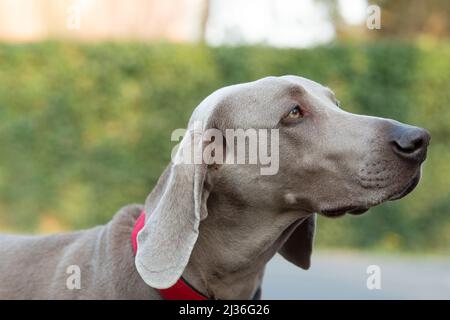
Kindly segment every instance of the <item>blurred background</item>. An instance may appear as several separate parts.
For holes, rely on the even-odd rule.
[[[169,159],[174,144],[169,136],[175,128],[184,128],[192,111],[203,98],[216,89],[226,85],[250,81],[269,75],[297,74],[330,86],[336,93],[344,109],[353,112],[391,118],[430,129],[432,140],[421,183],[412,194],[401,200],[381,205],[363,216],[332,219],[319,218],[313,267],[308,273],[294,268],[277,257],[269,266],[264,291],[266,298],[450,298],[450,22],[450,2],[443,0],[422,1],[338,0],[0,0],[0,232],[43,234],[85,228],[108,222],[117,209],[129,203],[143,203]],[[387,282],[381,290],[367,290],[367,265],[380,265]]]

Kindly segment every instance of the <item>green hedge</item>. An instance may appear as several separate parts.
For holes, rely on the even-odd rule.
[[[391,118],[429,128],[433,138],[422,182],[413,194],[400,201],[385,204],[360,217],[347,217],[336,220],[319,219],[318,244],[324,246],[380,248],[398,250],[450,250],[450,92],[450,47],[448,43],[432,44],[397,43],[343,44],[304,50],[285,50],[260,47],[214,48],[186,45],[154,44],[76,44],[51,42],[31,45],[0,45],[0,229],[4,231],[29,232],[44,232],[87,227],[108,221],[120,206],[135,202],[142,203],[169,159],[172,146],[169,137],[173,129],[185,126],[191,112],[201,99],[217,88],[270,75],[299,74],[328,85],[335,90],[345,110]]]

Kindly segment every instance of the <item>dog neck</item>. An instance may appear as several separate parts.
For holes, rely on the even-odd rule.
[[[256,212],[255,208],[235,206],[232,200],[211,194],[208,203],[208,216],[200,225],[199,237],[191,255],[188,265],[184,271],[183,276],[191,285],[211,299],[251,299],[261,285],[266,264],[276,253],[299,223],[303,220],[298,212],[276,213],[269,210]]]

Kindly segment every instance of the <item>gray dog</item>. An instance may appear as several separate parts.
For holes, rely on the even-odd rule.
[[[332,91],[316,82],[296,76],[272,77],[220,89],[209,96],[194,111],[187,128],[191,130],[194,122],[201,121],[204,129],[254,128],[279,129],[279,171],[273,175],[260,175],[260,165],[240,164],[181,164],[171,161],[143,206],[133,205],[122,208],[108,224],[84,231],[38,237],[0,235],[0,299],[162,299],[159,289],[170,287],[182,278],[203,295],[211,299],[251,299],[260,288],[266,263],[278,252],[289,261],[304,269],[309,269],[315,228],[315,212],[327,217],[341,216],[346,213],[359,214],[380,203],[401,198],[413,190],[419,181],[430,137],[426,130],[387,119],[351,114],[341,109]],[[146,213],[145,223],[137,238],[138,250],[134,255],[130,238],[136,220],[144,209]],[[80,288],[70,288],[67,284],[71,265],[80,269]]]

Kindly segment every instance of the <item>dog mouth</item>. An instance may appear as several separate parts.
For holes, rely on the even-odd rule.
[[[327,217],[333,218],[340,217],[346,214],[346,213],[354,215],[360,215],[368,211],[370,207],[364,206],[344,206],[336,208],[323,210],[320,213]],[[404,197],[414,190],[418,184],[420,180],[420,171],[402,188],[397,192],[395,192],[385,200],[387,201],[392,201],[400,199]],[[383,200],[379,203],[384,202]]]
[[[336,217],[340,217],[346,214],[347,213],[354,215],[359,215],[364,213],[370,209],[368,207],[356,206],[344,206],[346,207],[341,207],[333,209],[322,210],[321,213],[326,216],[332,218]]]
[[[408,194],[413,191],[418,184],[420,180],[420,172],[418,172],[409,182],[407,185],[398,192],[394,193],[393,195],[389,197],[388,201],[391,201],[400,199],[404,197]]]

